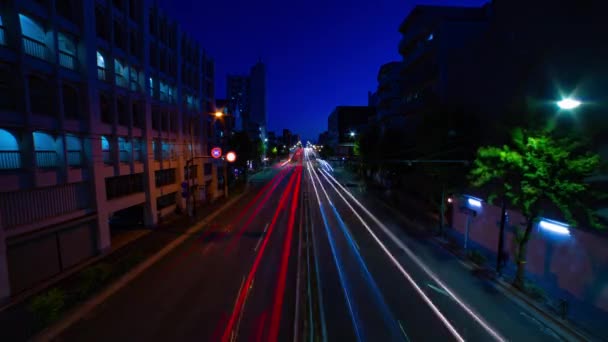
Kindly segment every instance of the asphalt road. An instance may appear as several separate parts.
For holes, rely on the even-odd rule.
[[[115,294],[59,337],[58,341],[209,341],[226,340],[263,341],[271,339],[288,340],[293,338],[298,238],[298,179],[302,169],[293,163],[287,163],[270,172],[267,180],[255,182],[252,191],[199,233],[192,237]]]
[[[303,187],[306,196],[310,222],[307,226],[312,232],[314,242],[312,275],[308,279],[318,285],[319,291],[313,292],[318,308],[315,320],[324,320],[315,326],[315,335],[322,340],[333,341],[436,341],[490,341],[495,340],[524,341],[556,341],[557,336],[538,322],[532,313],[526,311],[476,277],[453,257],[421,239],[410,236],[392,212],[378,205],[364,195],[341,186],[340,180],[333,181],[331,168],[315,161],[312,152],[308,152],[311,161],[305,163],[306,175]]]

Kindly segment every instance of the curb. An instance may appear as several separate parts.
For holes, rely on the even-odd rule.
[[[193,234],[201,230],[206,224],[231,206],[237,201],[247,194],[247,189],[243,192],[230,200],[220,208],[213,213],[190,228],[179,237],[164,247],[158,252],[142,262],[134,268],[109,285],[99,293],[68,313],[63,319],[48,327],[33,337],[30,341],[51,341],[77,322],[108,298],[125,286],[181,244]]]

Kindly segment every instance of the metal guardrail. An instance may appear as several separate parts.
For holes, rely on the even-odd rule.
[[[54,168],[58,166],[58,156],[56,152],[54,151],[35,151],[36,159],[36,163],[39,168]]]
[[[21,152],[19,151],[0,151],[0,169],[17,169],[21,168]]]
[[[48,55],[48,51],[47,47],[44,43],[29,37],[23,36],[22,39],[23,39],[24,51],[27,54],[31,56],[46,60]]]
[[[82,151],[67,151],[67,154],[68,166],[77,167],[79,167],[83,165]]]
[[[66,52],[60,51],[59,54],[59,64],[63,67],[68,68],[66,69],[76,70],[76,57]]]

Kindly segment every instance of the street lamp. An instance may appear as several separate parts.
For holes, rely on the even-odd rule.
[[[356,133],[353,131],[352,131],[349,133],[350,137],[355,137]]]
[[[561,109],[568,110],[572,110],[580,106],[582,102],[578,100],[573,98],[565,98],[557,102],[557,106]]]
[[[220,118],[225,115],[224,114],[224,113],[220,111],[218,111],[213,114],[216,118]]]

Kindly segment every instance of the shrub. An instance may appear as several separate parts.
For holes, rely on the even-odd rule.
[[[112,272],[112,266],[106,263],[100,263],[82,271],[80,275],[80,280],[77,292],[78,298],[82,300],[86,298],[98,290],[103,286],[105,281],[109,278]]]
[[[37,328],[45,327],[60,318],[65,305],[66,296],[64,291],[58,288],[54,288],[45,293],[38,295],[32,299],[28,306],[28,311],[34,315],[35,324]]]
[[[524,290],[527,295],[533,299],[534,299],[541,302],[545,301],[546,297],[546,295],[545,290],[541,287],[533,283],[527,283],[525,286]]]
[[[487,259],[483,254],[476,250],[473,250],[469,252],[469,255],[468,255],[472,262],[480,266],[484,265],[485,264]]]

